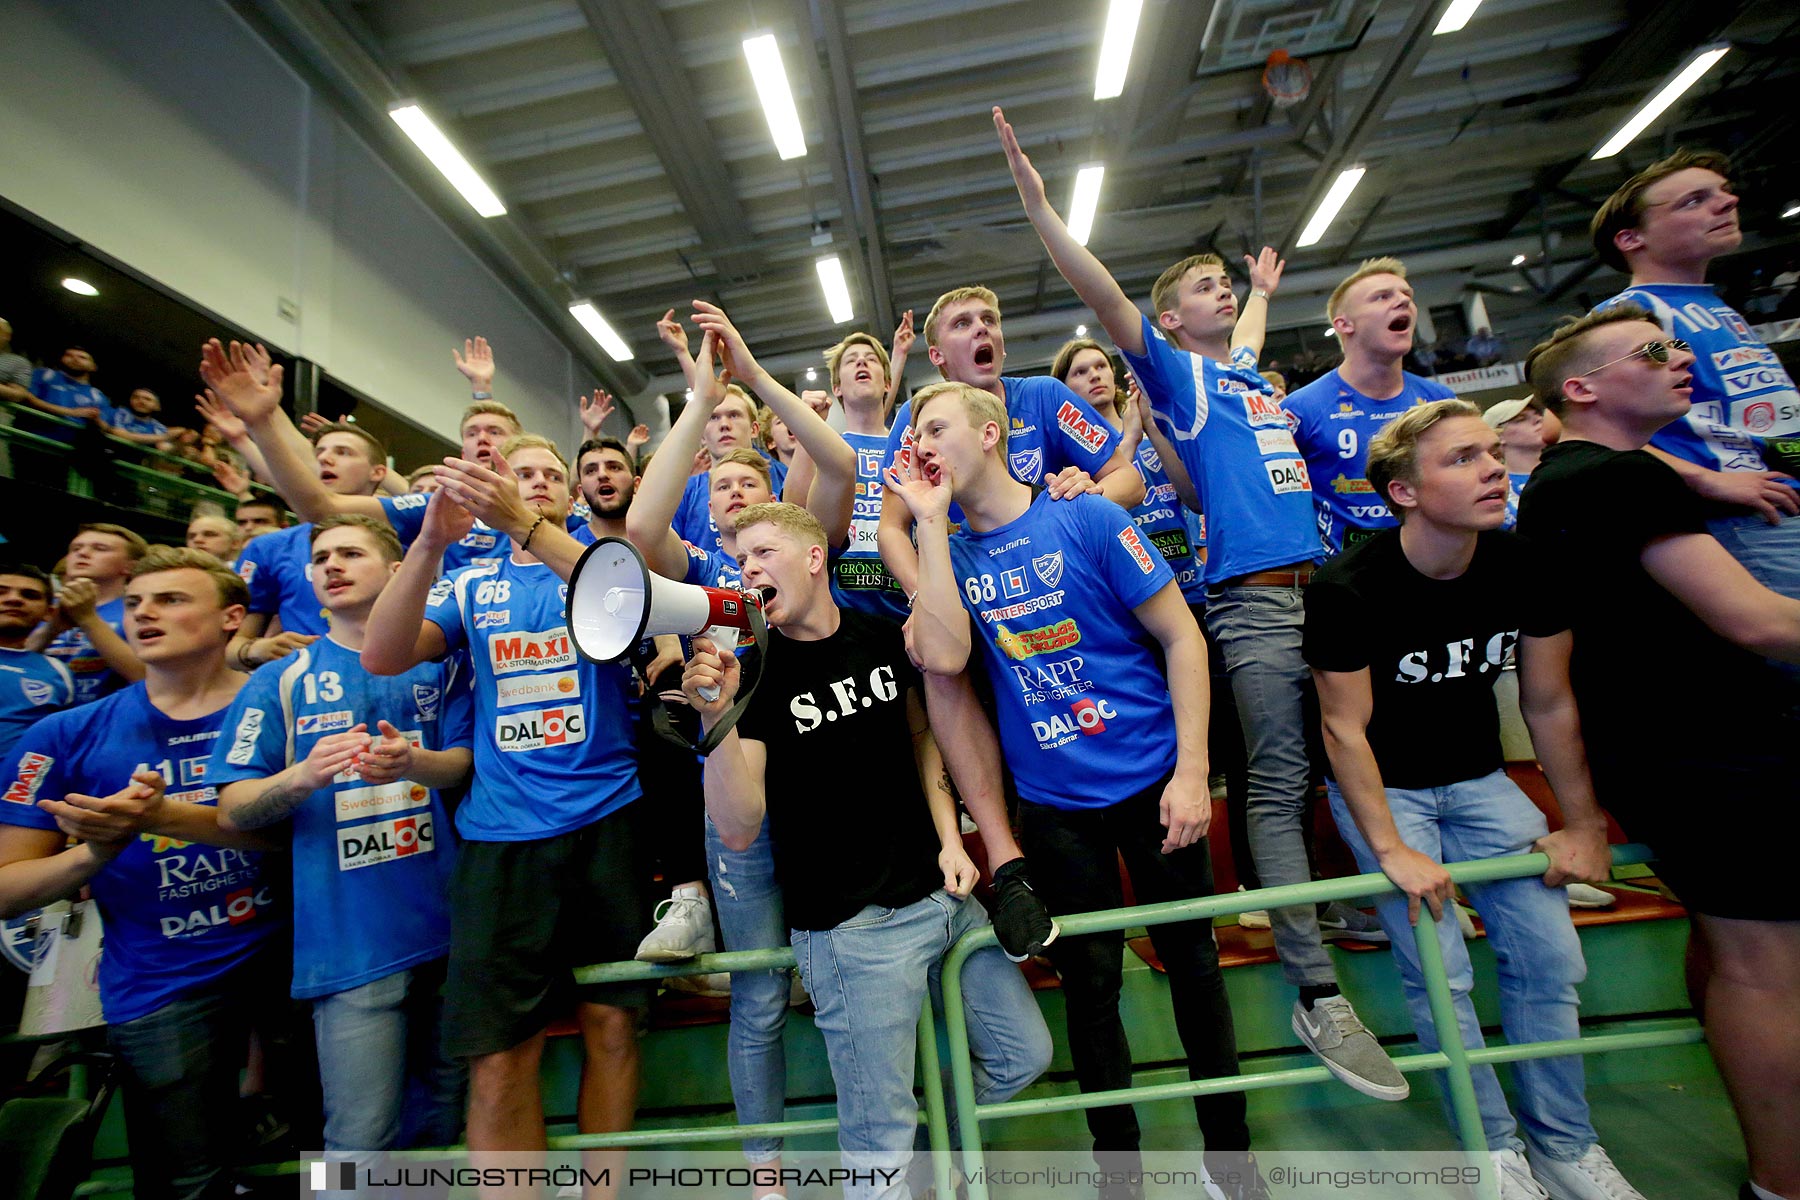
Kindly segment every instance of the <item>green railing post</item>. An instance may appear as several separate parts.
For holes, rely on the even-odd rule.
[[[1485,1156],[1488,1149],[1466,1047],[1463,1042],[1438,935],[1438,923],[1433,917],[1428,904],[1421,903],[1419,916],[1413,930],[1423,981],[1440,1050],[1448,1060],[1445,1076],[1458,1136],[1468,1154]],[[1498,1181],[1483,1170],[1481,1194],[1485,1200],[1499,1200]]]
[[[923,1076],[922,1085],[925,1102],[924,1112],[935,1185],[939,1197],[953,1197],[954,1193],[951,1177],[950,1142],[933,1010],[928,989],[920,1015],[917,1035],[919,1068]]]
[[[1331,1077],[1323,1066],[993,1104],[976,1105],[960,984],[963,965],[972,952],[996,941],[990,926],[966,933],[952,948],[943,967],[944,1000],[953,1092],[957,1100],[966,1175],[975,1176],[986,1163],[979,1129],[982,1121],[1025,1117],[1105,1106],[1326,1082]],[[1393,1061],[1402,1071],[1443,1070],[1447,1073],[1459,1138],[1470,1153],[1487,1153],[1474,1091],[1470,1065],[1558,1056],[1694,1044],[1704,1037],[1697,1021],[1670,1021],[1667,1028],[1470,1050],[1462,1044],[1434,921],[1426,911],[1414,931],[1441,1051],[1400,1056]],[[1211,918],[1249,910],[1357,899],[1398,892],[1383,874],[1371,874],[1123,909],[1058,916],[1064,937]],[[1446,865],[1457,883],[1476,883],[1542,875],[1551,865],[1546,854],[1527,854]],[[1645,862],[1651,852],[1641,844],[1612,847],[1614,865]],[[969,1179],[969,1200],[989,1200],[984,1177]],[[1485,1169],[1480,1194],[1487,1200],[1498,1196],[1498,1181]]]

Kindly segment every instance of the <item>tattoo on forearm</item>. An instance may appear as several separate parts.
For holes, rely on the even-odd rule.
[[[943,793],[955,800],[957,795],[950,776],[947,769],[940,773],[940,777],[938,781],[938,786]]]
[[[309,791],[277,782],[270,785],[252,801],[236,809],[232,814],[232,820],[239,828],[254,829],[273,824],[286,818],[310,795]]]

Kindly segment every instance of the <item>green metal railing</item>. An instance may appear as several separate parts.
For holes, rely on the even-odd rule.
[[[960,980],[969,955],[996,942],[991,925],[964,935],[950,950],[941,973],[950,1073],[959,1121],[969,1200],[987,1200],[982,1123],[1115,1105],[1332,1082],[1330,1071],[1319,1066],[978,1105]],[[1670,1021],[1667,1028],[1469,1049],[1462,1041],[1434,920],[1424,905],[1414,933],[1440,1050],[1397,1056],[1392,1061],[1402,1073],[1445,1070],[1456,1132],[1466,1152],[1485,1153],[1487,1146],[1473,1086],[1472,1066],[1551,1057],[1687,1045],[1702,1041],[1703,1033],[1695,1020]],[[1250,910],[1371,897],[1398,891],[1383,874],[1362,875],[1151,905],[1058,917],[1063,937],[1218,917]],[[839,1128],[836,1118],[569,1135],[548,1139],[551,1150],[621,1149],[829,1133]],[[573,974],[579,984],[640,982],[707,973],[791,969],[796,965],[791,948],[708,954],[680,966],[619,962],[580,967]],[[950,1127],[941,1078],[935,1023],[928,996],[918,1022],[919,1076],[925,1104],[918,1117],[927,1130],[939,1196],[952,1196]],[[1456,883],[1480,883],[1542,875],[1551,865],[1546,854],[1530,854],[1446,865]],[[1613,846],[1614,865],[1639,864],[1651,856],[1646,846]],[[116,1190],[110,1183],[97,1181],[84,1186],[83,1195]],[[1484,1172],[1483,1197],[1498,1198],[1492,1179]],[[277,1173],[298,1169],[284,1162],[268,1168]]]
[[[983,1105],[977,1104],[960,981],[968,956],[997,940],[990,926],[965,934],[948,953],[942,976],[952,1084],[958,1110],[969,1200],[987,1200],[981,1127],[983,1122],[1130,1103],[1328,1082],[1333,1076],[1322,1066]],[[1539,1058],[1691,1044],[1703,1038],[1698,1022],[1685,1022],[1668,1029],[1471,1049],[1462,1043],[1436,928],[1428,906],[1423,905],[1414,934],[1440,1051],[1400,1056],[1392,1060],[1400,1071],[1445,1070],[1457,1135],[1467,1153],[1486,1153],[1487,1145],[1474,1090],[1471,1066]],[[1062,936],[1089,934],[1217,917],[1244,911],[1365,898],[1399,891],[1384,875],[1376,873],[1160,904],[1058,917]],[[1480,883],[1542,875],[1551,865],[1546,854],[1529,854],[1446,865],[1457,883]],[[1651,856],[1646,846],[1613,847],[1614,864],[1641,863]],[[1498,1191],[1490,1175],[1484,1171],[1482,1195],[1497,1200]]]

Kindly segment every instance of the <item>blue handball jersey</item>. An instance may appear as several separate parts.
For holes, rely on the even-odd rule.
[[[408,780],[366,785],[353,766],[300,805],[291,816],[294,907],[293,997],[303,1000],[344,991],[449,953],[448,897],[454,842],[446,809],[437,792]],[[425,663],[395,678],[370,675],[362,669],[358,654],[327,638],[256,670],[227,713],[209,768],[213,786],[272,777],[305,758],[321,738],[363,723],[379,739],[378,722],[385,719],[416,745],[433,751],[470,744],[472,713],[468,689],[450,664]]]
[[[906,596],[881,561],[877,538],[883,493],[882,470],[889,438],[888,434],[864,434],[847,432],[842,435],[856,456],[857,470],[851,525],[847,545],[831,552],[831,588],[835,601],[841,606],[899,622],[907,620]]]
[[[1154,420],[1175,449],[1193,481],[1204,512],[1209,539],[1203,577],[1209,585],[1258,571],[1322,558],[1309,473],[1292,435],[1287,412],[1275,401],[1271,387],[1256,372],[1256,356],[1246,348],[1235,350],[1229,363],[1208,359],[1171,346],[1147,317],[1142,329],[1146,350],[1144,355],[1124,354],[1151,405]]]
[[[640,796],[628,703],[631,673],[628,664],[597,664],[578,658],[568,633],[565,614],[567,586],[542,564],[516,565],[509,556],[496,563],[469,567],[436,582],[427,601],[426,618],[441,628],[450,654],[466,649],[472,666],[474,699],[474,777],[469,795],[456,812],[457,831],[468,841],[518,841],[545,838],[589,825]]]
[[[1523,491],[1530,477],[1529,473],[1508,473],[1508,492],[1506,504],[1506,516],[1501,528],[1505,530],[1513,530],[1517,523],[1519,502]]]
[[[75,686],[72,675],[60,662],[45,655],[23,650],[0,647],[0,762],[8,761],[19,739],[25,731],[44,717],[74,704]]]
[[[510,538],[477,520],[470,532],[444,552],[441,573],[447,576],[464,567],[498,561],[510,552]],[[412,493],[407,495],[378,497],[387,520],[404,546],[410,546],[422,530],[430,494]]]
[[[250,612],[278,616],[282,631],[317,636],[325,635],[329,628],[312,585],[311,540],[312,524],[307,523],[265,533],[247,542],[240,554],[236,568],[250,590]]]
[[[125,432],[142,435],[147,434],[165,435],[169,432],[166,426],[152,418],[140,416],[128,407],[110,407],[105,412],[103,418],[105,424],[111,428]]]
[[[45,653],[65,666],[75,682],[75,705],[85,705],[117,691],[127,682],[108,666],[84,631],[73,627],[57,635],[45,649]],[[96,606],[97,615],[123,639],[124,635],[124,600],[122,596]]]
[[[1205,591],[1185,510],[1166,474],[1160,456],[1148,438],[1141,438],[1134,463],[1147,489],[1145,499],[1129,511],[1134,522],[1153,547],[1167,562],[1184,597],[1191,604],[1204,604]]]
[[[1744,318],[1720,299],[1711,285],[1656,284],[1636,285],[1598,305],[1602,310],[1631,302],[1647,309],[1665,332],[1688,342],[1693,350],[1691,410],[1662,429],[1650,440],[1653,446],[1676,457],[1718,471],[1777,470],[1800,474],[1800,394],[1776,355],[1753,334]]]
[[[1057,379],[1047,376],[1001,378],[1006,394],[1002,397],[1009,419],[1006,456],[1010,474],[1019,481],[1036,487],[1047,477],[1074,465],[1097,478],[1118,445],[1119,435],[1090,404]],[[914,442],[911,398],[901,405],[889,434],[882,468],[908,469]],[[960,507],[953,505],[949,516],[953,525],[964,523]]]
[[[1355,390],[1334,370],[1289,394],[1283,403],[1293,420],[1293,435],[1305,459],[1312,484],[1319,531],[1327,550],[1334,555],[1383,529],[1398,525],[1383,499],[1375,494],[1366,474],[1368,444],[1383,427],[1413,407],[1435,400],[1454,398],[1455,392],[1439,382],[1403,372],[1401,390],[1392,398],[1375,400]]]
[[[709,506],[710,474],[702,473],[688,479],[671,525],[683,540],[711,551],[723,551],[721,535],[711,515]],[[781,499],[788,472],[787,466],[770,458],[767,462],[771,476],[771,490],[777,500]]]
[[[1025,515],[985,534],[965,528],[950,539],[952,561],[978,648],[993,684],[1001,744],[1021,797],[1047,806],[1070,809],[1107,807],[1148,787],[1173,770],[1177,753],[1172,701],[1151,639],[1131,611],[1172,581],[1170,569],[1122,508],[1093,493],[1058,502],[1039,492]]]
[[[186,843],[145,833],[92,878],[90,887],[105,920],[105,948],[98,971],[104,1017],[113,1025],[145,1016],[184,996],[198,992],[246,962],[271,937],[287,937],[288,885],[282,871],[266,869],[263,853]],[[0,800],[0,823],[54,831],[56,823],[34,803],[74,792],[105,796],[124,788],[137,769],[155,769],[166,779],[168,799],[208,805],[217,802],[208,767],[227,709],[193,720],[172,720],[149,702],[143,683],[137,683],[92,705],[45,717],[22,737],[4,775],[9,784]]]

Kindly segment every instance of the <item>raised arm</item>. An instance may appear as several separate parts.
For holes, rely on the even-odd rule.
[[[687,550],[671,526],[688,480],[693,456],[700,447],[706,422],[725,394],[725,383],[713,375],[715,344],[712,335],[703,336],[699,359],[695,364],[692,394],[642,475],[626,518],[628,539],[640,550],[652,570],[671,579],[683,579],[687,569]]]
[[[944,463],[941,482],[935,485],[921,476],[916,457],[903,475],[897,466],[888,469],[884,492],[895,497],[913,517],[917,540],[917,581],[910,620],[911,650],[923,670],[938,675],[954,675],[966,669],[972,647],[970,621],[959,594],[948,542],[948,512],[952,495],[949,466]]]
[[[741,739],[734,728],[705,759],[703,785],[706,808],[725,845],[737,852],[747,849],[758,837],[766,811],[765,777],[766,747],[764,742]],[[742,676],[735,654],[721,653],[711,640],[701,636],[693,641],[693,656],[683,674],[682,685],[689,704],[698,711],[703,729],[709,732],[736,697]],[[716,699],[707,700],[700,689],[716,689]]]
[[[473,517],[441,489],[431,497],[421,532],[408,549],[397,572],[378,597],[370,616],[360,661],[365,669],[376,675],[399,675],[422,662],[438,660],[449,647],[443,631],[433,622],[425,619],[427,600],[438,575],[444,551],[473,528]]]
[[[1570,672],[1574,634],[1566,631],[1549,637],[1521,636],[1517,653],[1521,711],[1532,737],[1533,747],[1563,814],[1563,828],[1539,839],[1533,848],[1550,855],[1553,862],[1543,881],[1550,887],[1573,882],[1597,883],[1610,877],[1606,819],[1595,797]]]
[[[1116,346],[1129,354],[1142,355],[1145,351],[1141,314],[1096,256],[1077,241],[1047,198],[1043,180],[1021,148],[1015,133],[998,106],[992,109],[993,120],[1027,216],[1063,278],[1094,313]]]
[[[855,454],[845,439],[812,408],[778,381],[754,359],[741,335],[719,307],[700,300],[693,301],[695,325],[726,349],[732,368],[788,427],[812,462],[815,477],[803,502],[824,527],[830,546],[842,544],[849,530],[857,471]]]
[[[904,367],[916,339],[913,310],[908,309],[903,314],[893,336],[890,352],[887,389],[884,399],[884,414],[891,413],[904,382]]]
[[[64,587],[57,600],[56,621],[69,627],[80,629],[108,667],[130,683],[144,679],[145,669],[141,661],[123,637],[106,621],[98,615],[96,604],[98,594],[96,585],[89,579],[72,579]]]
[[[318,477],[317,464],[298,448],[304,440],[280,407],[283,371],[279,363],[270,366],[265,377],[259,379],[247,347],[234,341],[227,346],[212,338],[203,346],[200,373],[205,384],[245,424],[256,447],[262,452],[273,486],[304,521],[316,522],[338,513],[353,513],[386,520],[378,498],[370,496],[338,496],[328,491]]]
[[[673,307],[656,324],[659,339],[668,347],[678,363],[689,386],[693,386],[696,370],[695,360],[690,352],[687,332],[675,317]]]
[[[513,544],[546,564],[566,582],[586,547],[567,532],[562,518],[549,516],[528,505],[521,496],[518,480],[505,460],[495,455],[492,467],[459,458],[446,459],[435,471],[442,487],[457,504],[490,526],[511,538]]]
[[[1408,896],[1409,921],[1417,922],[1421,900],[1428,903],[1435,918],[1442,919],[1445,904],[1452,900],[1454,885],[1443,865],[1404,844],[1385,798],[1385,787],[1366,731],[1374,710],[1370,671],[1365,668],[1353,672],[1313,671],[1320,703],[1324,743],[1334,776],[1360,833],[1387,877]]]
[[[1269,305],[1286,265],[1273,248],[1265,246],[1258,257],[1244,256],[1251,287],[1243,302],[1231,339],[1232,349],[1247,347],[1260,357],[1266,334]]]

